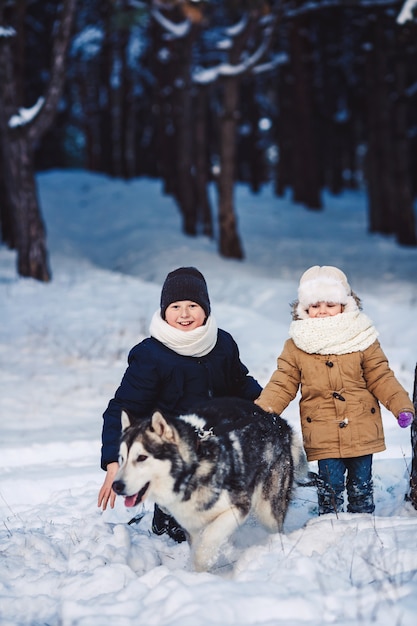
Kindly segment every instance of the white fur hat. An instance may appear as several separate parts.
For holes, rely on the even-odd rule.
[[[352,296],[352,291],[345,274],[337,268],[332,266],[313,266],[304,272],[301,277],[298,289],[298,299],[297,314],[302,319],[308,317],[307,311],[310,305],[320,302],[326,302],[339,303],[344,305],[344,311],[348,310],[352,311],[357,309],[357,305],[355,300]]]

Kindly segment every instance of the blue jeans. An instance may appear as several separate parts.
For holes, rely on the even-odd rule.
[[[343,459],[335,458],[318,460],[319,476],[318,495],[319,515],[343,511],[345,484],[345,474],[347,471],[346,487],[348,503],[347,511],[354,513],[372,513],[375,509],[373,497],[372,466],[372,454],[358,457]]]

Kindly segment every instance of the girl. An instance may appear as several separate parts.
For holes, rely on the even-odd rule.
[[[370,319],[362,312],[359,298],[352,292],[344,273],[334,266],[313,266],[302,275],[298,290],[298,299],[293,305],[293,316],[288,339],[277,362],[277,368],[256,403],[266,410],[281,413],[295,396],[301,385],[300,415],[303,438],[308,461],[317,460],[319,472],[318,491],[319,514],[342,511],[345,476],[348,502],[347,512],[374,512],[372,476],[372,455],[385,449],[383,428],[378,400],[397,417],[400,427],[407,427],[413,420],[414,408],[406,392],[395,377],[377,339],[378,334]]]
[[[109,502],[113,509],[116,495],[111,488],[118,466],[119,443],[121,432],[121,412],[124,408],[132,417],[139,419],[150,416],[157,408],[164,416],[177,415],[186,412],[195,404],[213,397],[234,396],[253,400],[258,397],[261,387],[254,378],[248,375],[248,369],[240,361],[238,347],[230,334],[218,328],[211,310],[206,282],[202,274],[194,267],[181,267],[168,274],[161,291],[160,308],[153,316],[150,327],[150,336],[132,349],[128,358],[128,366],[120,385],[103,416],[101,467],[106,471],[106,477],[98,497],[98,506],[105,510]],[[156,505],[152,526],[153,531],[157,534],[167,533],[178,542],[185,540],[185,534],[172,517],[165,515]]]

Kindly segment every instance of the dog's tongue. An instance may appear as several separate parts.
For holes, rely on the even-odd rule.
[[[130,507],[128,508],[135,506],[137,499],[137,495],[139,494],[136,494],[132,496],[126,496],[124,500],[125,507]]]

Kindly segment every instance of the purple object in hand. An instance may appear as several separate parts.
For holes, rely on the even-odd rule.
[[[401,428],[405,428],[409,426],[412,423],[414,415],[410,412],[400,412],[398,416],[398,423]]]

